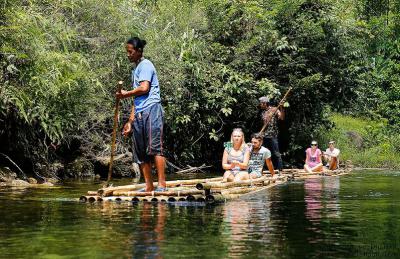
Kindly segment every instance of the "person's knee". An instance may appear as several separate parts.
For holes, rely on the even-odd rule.
[[[261,177],[262,176],[254,173],[250,173],[249,176],[249,178],[254,179]]]
[[[232,171],[225,171],[224,175],[223,176],[224,178],[228,178],[230,176],[231,172]]]

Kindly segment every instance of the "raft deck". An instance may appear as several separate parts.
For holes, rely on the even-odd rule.
[[[349,173],[352,169],[328,170],[310,174],[298,169],[284,169],[275,177],[271,177],[265,171],[262,177],[255,179],[237,182],[222,182],[222,177],[185,180],[167,181],[167,191],[163,192],[140,192],[139,190],[145,187],[145,184],[139,184],[102,188],[96,191],[88,191],[87,195],[83,195],[78,199],[82,202],[90,202],[88,203],[113,201],[116,202],[131,202],[135,203],[142,202],[163,202],[161,203],[182,201],[191,202],[201,202],[210,203],[223,202],[244,196],[248,196],[286,182],[297,179],[324,177],[334,177],[344,175]],[[155,188],[158,183],[154,183]]]

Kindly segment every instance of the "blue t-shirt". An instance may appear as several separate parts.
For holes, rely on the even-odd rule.
[[[141,112],[146,109],[152,106],[153,104],[161,102],[159,84],[157,76],[156,70],[152,62],[147,59],[143,59],[132,72],[132,78],[133,86],[132,84],[133,89],[139,87],[141,81],[150,81],[150,88],[148,93],[135,97],[135,113]]]
[[[262,174],[263,167],[266,159],[271,157],[271,153],[270,150],[262,146],[261,146],[260,150],[257,153],[251,152],[250,156],[249,165],[248,169],[249,173],[253,173],[257,174],[261,176]]]

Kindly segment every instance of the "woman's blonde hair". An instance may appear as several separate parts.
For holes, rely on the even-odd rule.
[[[246,146],[245,138],[243,130],[240,128],[234,128],[231,135],[231,140],[232,146],[233,148],[233,135],[236,131],[237,132],[241,133],[242,137],[242,142],[240,146],[240,150],[243,151]]]

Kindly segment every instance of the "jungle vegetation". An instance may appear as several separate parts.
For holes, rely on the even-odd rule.
[[[361,152],[372,145],[386,145],[377,152],[399,153],[400,89],[400,2],[393,0],[289,0],[150,0],[146,1],[50,0],[4,0],[0,7],[0,152],[19,162],[26,170],[36,171],[48,167],[55,162],[69,163],[81,155],[89,159],[109,153],[116,85],[117,80],[124,80],[125,88],[129,87],[131,65],[126,58],[124,46],[128,37],[137,36],[146,39],[145,56],[152,60],[158,70],[164,108],[166,113],[166,143],[168,160],[180,166],[207,164],[219,165],[220,155],[233,127],[243,127],[247,136],[261,128],[257,98],[266,94],[278,102],[289,87],[293,87],[285,123],[281,125],[281,140],[285,163],[294,165],[302,162],[305,148],[313,138],[324,140],[327,133],[336,128],[332,113],[382,122],[384,126],[376,127],[365,135],[365,143],[353,152]],[[118,139],[118,152],[129,150],[129,140]],[[125,100],[120,125],[127,115],[131,100]],[[376,142],[367,142],[380,135]],[[396,163],[389,166],[399,167]]]

